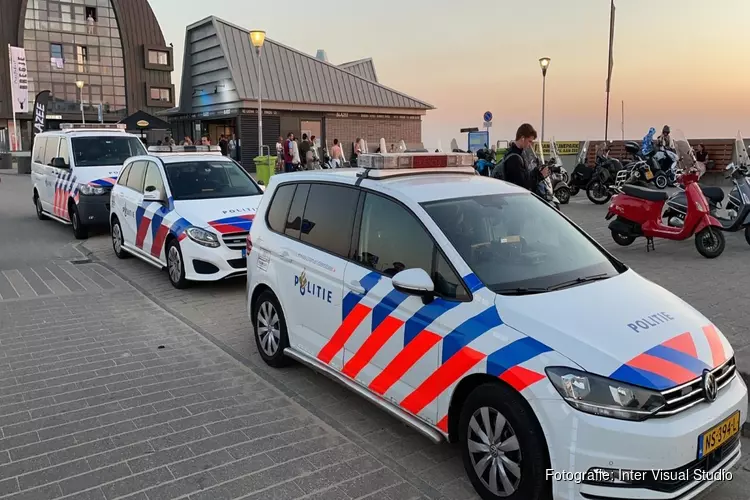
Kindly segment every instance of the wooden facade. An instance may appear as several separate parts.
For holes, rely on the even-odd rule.
[[[142,110],[152,114],[174,105],[175,99],[171,76],[174,65],[172,48],[167,46],[160,26],[147,0],[111,0],[111,4],[115,12],[122,45],[125,73],[127,115]],[[0,79],[0,120],[12,119],[12,106],[9,80],[6,75],[9,63],[7,45],[22,46],[25,13],[28,0],[0,0],[0,74],[6,76]],[[169,54],[169,63],[163,68],[159,69],[147,64],[147,52],[144,47],[161,50]],[[171,89],[171,101],[158,103],[158,106],[150,106],[149,91],[153,87]]]

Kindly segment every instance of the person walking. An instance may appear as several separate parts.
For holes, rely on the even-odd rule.
[[[333,142],[333,146],[331,150],[331,159],[334,165],[334,168],[342,168],[344,161],[344,157],[342,149],[338,139],[336,137]]]

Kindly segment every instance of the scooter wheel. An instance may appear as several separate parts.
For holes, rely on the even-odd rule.
[[[589,200],[593,203],[599,205],[603,205],[610,201],[612,195],[611,194],[608,189],[601,181],[596,180],[591,182],[590,182],[586,189],[586,193]]]
[[[575,196],[579,193],[580,189],[579,187],[575,186],[571,186],[570,189],[570,196]]]
[[[569,188],[561,187],[554,192],[554,193],[557,198],[561,204],[568,204],[570,200],[571,193]]]
[[[695,243],[697,251],[706,258],[715,258],[720,256],[723,252],[725,248],[725,238],[723,232],[713,227],[706,227],[695,235]]]
[[[627,235],[616,231],[611,231],[612,237],[615,243],[621,246],[629,246],[635,241],[636,237],[631,235]]]
[[[668,180],[667,176],[663,174],[660,174],[655,177],[654,182],[655,186],[660,189],[664,189],[666,188],[668,184]]]

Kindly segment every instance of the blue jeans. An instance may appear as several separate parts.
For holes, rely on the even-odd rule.
[[[290,173],[295,171],[294,164],[292,163],[285,163],[284,166],[284,170],[286,173]]]

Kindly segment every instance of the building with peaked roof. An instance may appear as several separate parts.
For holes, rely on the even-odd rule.
[[[303,133],[317,136],[321,145],[330,147],[335,138],[341,142],[348,157],[351,152],[351,144],[358,136],[375,143],[382,137],[391,144],[403,140],[408,144],[421,144],[421,118],[434,107],[429,104],[379,83],[371,58],[336,66],[328,62],[324,51],[318,51],[318,57],[310,56],[267,37],[259,58],[249,39],[249,31],[215,17],[208,17],[187,27],[186,33],[179,106],[162,114],[170,120],[175,137],[180,140],[187,136],[194,138],[207,134],[214,144],[220,135],[236,134],[241,143],[241,163],[247,168],[253,168],[253,158],[258,155],[258,66],[260,62],[262,79],[260,88],[262,103],[263,146],[268,146],[274,155],[278,136],[293,132],[298,138]]]
[[[33,106],[35,94],[46,89],[52,93],[48,110],[48,126],[54,128],[62,122],[80,122],[83,114],[87,121],[97,121],[100,104],[104,122],[116,122],[139,110],[154,113],[174,106],[174,87],[170,79],[173,69],[172,48],[167,45],[158,22],[147,0],[0,0],[0,124],[0,129],[11,127],[13,110],[8,72],[9,65],[7,45],[24,48],[28,75],[29,104]],[[32,113],[17,113],[17,118],[24,148],[30,144]],[[80,90],[76,81],[84,83]]]

